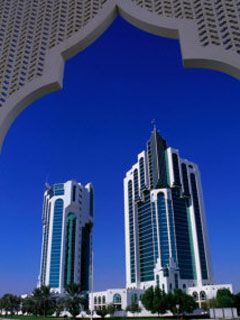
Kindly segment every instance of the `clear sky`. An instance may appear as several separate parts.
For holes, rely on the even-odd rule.
[[[155,118],[160,132],[170,145],[180,150],[181,156],[197,163],[201,169],[214,273],[216,282],[232,282],[236,290],[240,291],[240,211],[239,207],[240,191],[239,183],[240,179],[240,123],[240,82],[226,75],[213,71],[198,69],[187,70],[182,67],[180,49],[178,41],[157,37],[139,30],[118,18],[105,34],[83,52],[66,64],[64,89],[41,99],[25,110],[17,119],[11,128],[6,138],[0,160],[0,295],[7,292],[20,293],[28,292],[36,285],[39,269],[41,241],[41,213],[45,179],[50,183],[62,182],[73,178],[84,183],[91,181],[95,187],[95,201],[96,209],[94,233],[95,271],[95,289],[124,286],[125,277],[124,254],[123,179],[125,173],[136,160],[137,154],[143,150],[151,131],[151,120]]]

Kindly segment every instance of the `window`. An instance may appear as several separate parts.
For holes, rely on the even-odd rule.
[[[56,184],[53,186],[54,194],[55,196],[60,195],[64,195],[64,184]]]
[[[158,223],[160,231],[160,249],[161,261],[162,267],[167,267],[169,264],[169,247],[168,228],[167,216],[166,207],[165,197],[164,193],[160,192],[157,196],[157,200],[158,204],[157,203],[158,209]]]
[[[156,259],[154,251],[154,241],[153,218],[153,214],[151,208],[151,204],[150,193],[148,190],[145,194],[144,202],[137,203],[138,224],[139,243],[140,261],[140,279],[142,282],[149,281],[154,281],[154,268],[156,263]]]
[[[201,301],[205,301],[206,299],[206,295],[205,291],[201,291],[200,294],[200,299]]]
[[[143,157],[141,157],[139,162],[140,178],[140,186],[141,190],[144,189],[145,185],[145,174],[144,161]]]
[[[139,194],[139,190],[138,175],[138,171],[136,168],[134,171],[134,194],[135,200],[138,198]]]
[[[50,287],[53,288],[58,288],[59,286],[60,261],[61,252],[62,238],[62,224],[63,208],[64,204],[62,199],[57,199],[55,202],[54,209],[53,226],[52,235],[51,254],[50,275]]]
[[[113,303],[116,304],[120,304],[121,302],[121,295],[117,293],[115,295],[114,293],[113,299]]]
[[[195,279],[195,273],[194,256],[192,252],[191,241],[191,235],[189,226],[188,215],[188,210],[186,205],[186,201],[184,198],[180,198],[177,192],[174,188],[172,191],[173,208],[175,228],[176,246],[177,256],[178,260],[178,264],[180,271],[180,279]]]
[[[74,282],[74,275],[75,267],[74,269],[75,261],[75,250],[76,230],[76,217],[74,213],[69,213],[67,217],[67,221],[66,240],[66,247],[65,268],[65,286],[70,284]]]
[[[193,292],[193,294],[192,295],[194,300],[197,301],[198,301],[198,293],[197,292]]]
[[[136,293],[134,293],[131,297],[131,302],[132,304],[136,304],[138,301],[138,297]]]

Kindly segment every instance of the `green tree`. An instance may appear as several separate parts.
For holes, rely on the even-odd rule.
[[[224,308],[233,307],[234,305],[234,297],[230,291],[229,289],[223,288],[224,289],[219,289],[217,292],[216,301],[217,299],[217,306],[220,308]]]
[[[128,311],[132,313],[137,313],[141,312],[141,309],[138,303],[137,302],[133,302],[133,303],[127,306],[126,311]]]
[[[238,294],[234,295],[234,307],[237,308],[238,314],[240,314],[240,291]]]
[[[61,313],[62,312],[63,312],[66,306],[66,299],[64,298],[57,298],[55,303],[55,307],[56,317],[59,317]]]
[[[12,315],[20,310],[21,298],[17,296],[12,294],[6,294],[1,298],[2,302],[2,307],[6,312],[10,312],[11,314]]]
[[[109,313],[111,317],[114,313],[115,311],[115,306],[112,304],[108,304],[106,310],[107,308],[108,315]]]
[[[80,312],[82,308],[82,306],[86,304],[86,299],[81,296],[81,290],[79,285],[75,283],[71,283],[73,284],[69,284],[66,288],[67,295],[68,295],[66,299],[66,306],[68,310],[72,315],[75,320],[76,317]]]
[[[4,306],[3,300],[1,297],[0,300],[0,312],[1,316],[4,308]]]
[[[154,289],[155,288],[151,287],[147,289],[142,296],[141,301],[146,310],[150,311],[150,312],[154,313],[154,308],[153,304],[154,298]]]
[[[216,298],[212,298],[212,299],[207,300],[207,302],[209,309],[213,308],[217,308],[217,302]]]
[[[183,315],[186,313],[192,313],[198,306],[193,297],[187,294],[181,290],[179,289],[175,289],[173,293],[169,293],[167,296],[167,302],[169,310],[174,314],[179,314]],[[178,305],[178,309],[177,307]]]
[[[34,302],[34,314],[40,315],[45,317],[54,313],[55,309],[55,301],[52,296],[50,291],[50,287],[48,286],[44,286],[44,285],[40,287],[33,290],[32,297],[32,298]]]
[[[142,303],[146,309],[152,313],[162,314],[166,313],[166,312],[168,308],[168,304],[167,297],[164,291],[162,291],[158,286],[155,288],[151,287],[146,290],[141,299]]]
[[[157,286],[154,291],[153,308],[152,312],[155,313],[159,314],[158,315],[166,313],[168,308],[167,298],[166,293]]]
[[[27,296],[26,298],[22,299],[22,312],[23,314],[27,313],[28,315],[31,314],[37,315],[35,302],[32,296]]]
[[[102,319],[104,319],[108,313],[109,313],[107,308],[104,308],[100,309],[96,311],[97,315],[101,316]]]

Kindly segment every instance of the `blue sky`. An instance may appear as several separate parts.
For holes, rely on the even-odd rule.
[[[199,69],[183,69],[178,41],[157,37],[140,31],[119,18],[105,34],[83,52],[66,64],[64,89],[41,99],[25,110],[17,119],[9,131],[4,144],[0,160],[0,260],[0,295],[7,292],[21,293],[28,292],[36,285],[39,267],[41,240],[41,216],[43,189],[46,178],[50,183],[61,182],[74,178],[86,184],[89,180],[94,184],[96,195],[95,200],[96,210],[94,236],[95,268],[95,289],[124,286],[125,277],[124,252],[123,188],[122,181],[125,173],[135,161],[138,153],[143,150],[151,131],[151,120],[155,117],[160,132],[167,140],[170,145],[180,150],[181,156],[198,163],[202,174],[213,267],[216,282],[232,282],[236,290],[240,290],[240,240],[239,233],[240,219],[239,202],[240,160],[239,141],[240,133],[239,118],[240,84],[237,80],[218,72]]]

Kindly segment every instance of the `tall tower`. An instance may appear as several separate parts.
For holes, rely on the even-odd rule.
[[[146,288],[152,285],[158,285],[167,292],[175,288],[187,289],[189,287],[205,285],[212,283],[205,216],[200,175],[197,165],[185,159],[180,158],[178,150],[168,147],[166,142],[154,128],[145,150],[138,155],[138,160],[126,174],[124,181],[125,223],[126,276],[126,288]]]
[[[44,195],[44,200],[42,222],[43,220],[42,249],[40,270],[39,285],[48,285],[54,292],[63,293],[66,286],[73,282],[79,284],[82,291],[88,291],[90,286],[90,280],[92,273],[92,236],[94,201],[93,188],[91,184],[84,186],[72,180],[61,184],[55,184],[52,186],[47,186]]]

